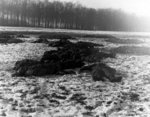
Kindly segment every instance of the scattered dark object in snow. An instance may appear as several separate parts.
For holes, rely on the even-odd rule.
[[[85,106],[85,109],[90,110],[90,111],[94,109],[94,107],[89,105],[90,106]]]
[[[49,46],[56,47],[73,47],[71,46],[76,47],[78,47],[83,49],[83,48],[87,49],[85,48],[92,48],[100,46],[104,46],[99,44],[88,42],[78,41],[80,42],[74,43],[70,42],[68,39],[64,39],[64,40],[55,41],[50,43]]]
[[[15,35],[19,38],[29,38],[29,36],[21,34]]]
[[[79,57],[79,55],[82,60],[83,61],[88,62],[92,62],[92,63],[97,61],[97,62],[101,61],[101,59],[110,57],[113,58],[115,57],[115,55],[110,53],[103,52],[99,52],[99,49],[95,47],[103,46],[101,45],[89,42],[86,42],[80,41],[76,43],[73,43],[68,40],[59,40],[61,41],[52,42],[48,45],[54,47],[58,47],[58,51],[61,53],[68,52],[73,54],[71,55],[75,55],[78,54],[78,58]]]
[[[136,39],[126,39],[112,38],[108,38],[104,40],[111,43],[124,44],[139,44],[143,43],[143,41]]]
[[[144,108],[139,108],[139,111],[144,111]]]
[[[43,34],[39,36],[39,38],[44,39],[76,39],[70,36],[70,35],[58,33],[51,33],[49,34]]]
[[[139,94],[133,93],[131,93],[130,96],[130,98],[132,102],[137,101],[139,101]]]
[[[41,38],[37,40],[32,43],[49,43],[49,41],[47,39]]]
[[[150,55],[150,48],[149,47],[145,47],[131,46],[120,46],[122,47],[118,47],[110,50],[111,52],[115,54],[119,53],[120,54],[126,54],[139,55]]]
[[[60,66],[61,70],[68,69],[72,69],[80,67],[84,65],[83,61],[82,61],[81,57],[78,52],[74,51],[70,49],[71,50],[67,49],[61,49],[57,51],[49,51],[45,52],[41,60],[42,63],[45,64],[52,62],[54,63],[58,63]]]
[[[52,42],[50,42],[49,46],[54,47],[61,47],[70,46],[74,44],[72,43],[68,40],[66,39],[61,40]]]
[[[14,70],[18,70],[22,67],[30,66],[40,63],[38,61],[27,59],[21,61],[17,61],[15,65]]]
[[[27,60],[24,60],[16,62],[15,67],[14,66],[15,74],[14,72],[13,76],[42,76],[52,74],[56,74],[59,70],[59,64],[55,63],[42,64],[38,61],[31,60],[25,59]]]
[[[7,33],[1,33],[0,36],[0,42],[1,44],[5,44],[18,43],[22,43],[25,42],[19,39],[16,39],[14,36],[14,34],[9,33],[11,34]]]
[[[21,43],[25,42],[19,39],[9,39],[9,41],[8,39],[6,43],[10,44],[13,43]]]
[[[14,34],[12,33],[0,33],[0,38],[6,38],[4,39],[14,38]]]
[[[116,76],[116,70],[102,63],[101,63],[99,64],[98,64],[93,68],[92,75],[94,81],[104,81],[108,80],[112,82],[120,82],[122,79],[122,77],[118,76]]]

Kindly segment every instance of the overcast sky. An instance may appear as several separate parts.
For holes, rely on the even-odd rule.
[[[120,9],[120,8],[125,11],[131,13],[133,13],[140,16],[146,16],[150,17],[150,0],[58,0],[61,1],[65,1],[78,2],[85,6],[89,7],[98,8],[111,8]]]

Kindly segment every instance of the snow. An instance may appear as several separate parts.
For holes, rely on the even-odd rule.
[[[123,76],[122,82],[118,83],[102,82],[100,81],[94,82],[90,74],[85,74],[57,76],[33,77],[11,77],[12,69],[14,65],[17,60],[21,60],[27,58],[39,60],[45,51],[54,49],[45,44],[38,44],[30,43],[31,40],[36,38],[32,37],[25,43],[17,44],[0,45],[0,117],[61,117],[109,117],[132,117],[130,116],[139,117],[149,117],[150,115],[150,56],[119,55],[114,59],[107,58],[109,59],[104,60],[105,63],[114,68]],[[99,43],[105,43],[106,47],[121,46],[121,45],[110,44],[101,40],[93,39],[94,42]],[[33,30],[32,28],[14,28],[19,30],[28,31]],[[13,31],[15,29],[10,27],[9,28],[1,28],[1,31],[9,30]],[[150,42],[147,36],[145,45],[142,46],[150,46]],[[126,37],[124,33],[123,34],[119,33],[118,37],[123,39]],[[145,39],[144,35],[137,36],[140,40]],[[33,29],[39,31],[46,31],[43,29]],[[75,99],[71,99],[74,95],[78,95]],[[133,36],[127,35],[128,38],[133,38]]]

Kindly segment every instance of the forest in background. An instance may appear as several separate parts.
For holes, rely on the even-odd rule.
[[[47,0],[41,1],[37,0],[0,0],[0,25],[3,26],[14,26],[35,27],[55,28],[64,29],[72,29],[89,30],[93,30],[114,31],[150,31],[150,25],[148,19],[143,19],[132,14],[128,14],[122,11],[123,10],[105,9],[100,9],[88,8],[81,5],[77,3],[65,2],[55,1],[51,1],[51,2]]]

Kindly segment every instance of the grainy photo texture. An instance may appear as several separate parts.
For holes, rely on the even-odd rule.
[[[150,43],[150,0],[0,0],[0,117],[150,117]]]

